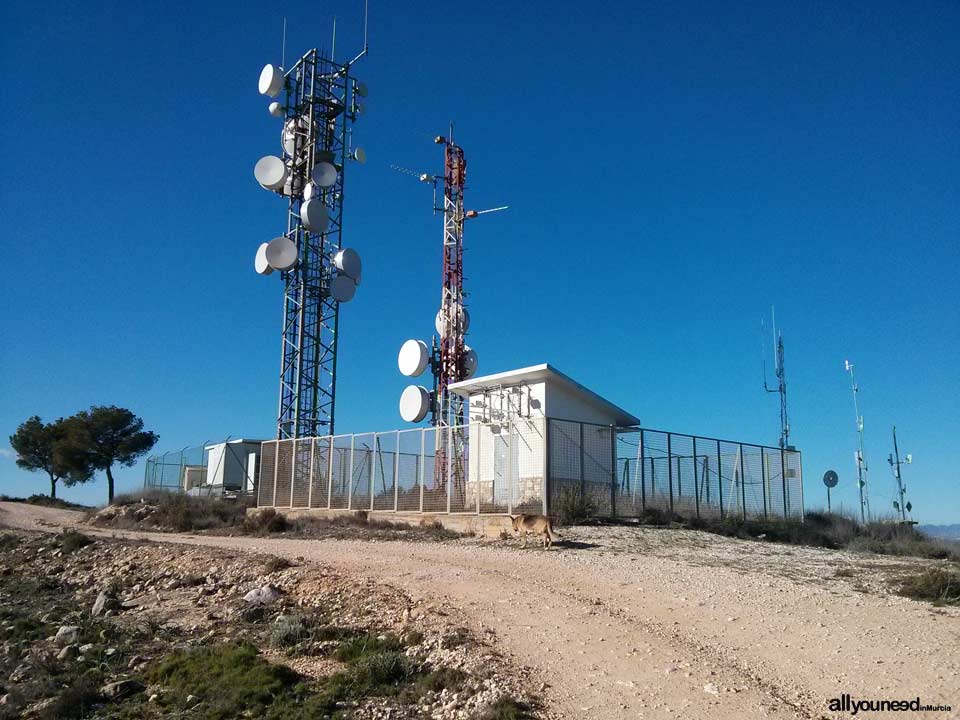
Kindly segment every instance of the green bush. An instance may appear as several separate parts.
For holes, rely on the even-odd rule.
[[[960,575],[943,568],[932,568],[923,572],[903,578],[899,584],[899,593],[903,595],[914,599],[931,601],[937,604],[960,604]]]
[[[571,525],[582,523],[595,517],[598,509],[595,503],[590,496],[583,492],[579,486],[567,486],[561,488],[557,500],[557,506],[560,524]]]
[[[91,544],[95,541],[88,536],[76,531],[72,529],[64,529],[58,539],[63,554],[68,555],[79,549]]]

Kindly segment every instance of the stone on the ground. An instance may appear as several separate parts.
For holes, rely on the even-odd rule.
[[[252,605],[263,605],[272,603],[281,597],[281,591],[275,586],[271,584],[266,584],[245,594],[243,599]]]
[[[77,658],[80,653],[78,645],[73,644],[65,646],[61,649],[56,658],[61,661],[68,661]]]
[[[113,701],[119,700],[141,691],[146,687],[143,684],[135,680],[129,679],[111,682],[100,689],[100,693],[105,699]]]
[[[79,636],[80,627],[76,626],[61,626],[54,637],[54,642],[58,645],[66,645],[75,644]]]
[[[101,591],[98,595],[96,600],[91,610],[91,614],[93,617],[97,617],[109,610],[115,610],[117,607],[117,602],[115,598],[106,591]]]

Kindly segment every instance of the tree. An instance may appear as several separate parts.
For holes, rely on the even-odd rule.
[[[114,500],[114,478],[112,472],[113,464],[132,467],[138,458],[149,451],[160,437],[151,431],[143,431],[144,421],[127,409],[114,406],[92,406],[89,411],[81,411],[67,420],[68,431],[64,449],[65,462],[72,468],[94,471],[101,470],[105,471],[108,484],[108,503]]]
[[[18,427],[16,432],[9,439],[11,446],[17,453],[16,465],[29,471],[42,471],[47,473],[50,481],[50,498],[56,498],[57,483],[62,480],[68,486],[81,482],[86,482],[92,478],[92,471],[71,461],[71,456],[64,451],[69,441],[70,427],[68,422],[62,418],[46,425],[39,416],[32,416]]]

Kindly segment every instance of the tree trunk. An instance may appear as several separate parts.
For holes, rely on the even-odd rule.
[[[106,469],[106,474],[108,485],[108,504],[112,504],[114,497],[114,479],[109,465]]]
[[[51,473],[49,473],[50,481],[50,499],[56,499],[56,486],[57,478]]]

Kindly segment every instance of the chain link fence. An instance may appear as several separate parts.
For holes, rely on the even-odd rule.
[[[615,518],[640,517],[650,508],[686,517],[776,518],[803,521],[803,497],[801,457],[798,451],[641,428],[619,428],[567,421],[549,420],[550,466],[548,470],[551,509],[556,509],[555,499],[565,492],[575,491],[585,497],[600,516]]]
[[[508,425],[477,423],[459,426],[263,442],[257,500],[259,506],[396,512],[479,513],[545,512],[545,419],[520,420]]]
[[[572,492],[587,499],[597,517],[635,518],[651,508],[687,517],[803,519],[803,497],[800,452],[663,431],[609,426],[554,419],[516,419],[506,424],[474,423],[462,426],[271,441],[263,443],[257,500],[259,506],[400,512],[496,514],[529,513],[559,514],[561,497]]]
[[[225,464],[246,468],[249,459],[243,455],[241,447],[232,443],[229,437],[220,443],[209,443],[153,455],[145,460],[144,489],[183,493],[196,496],[241,497],[253,494],[254,476],[250,476],[248,481],[234,485],[211,484],[215,478],[221,475]],[[211,467],[211,449],[213,449],[213,467]]]

